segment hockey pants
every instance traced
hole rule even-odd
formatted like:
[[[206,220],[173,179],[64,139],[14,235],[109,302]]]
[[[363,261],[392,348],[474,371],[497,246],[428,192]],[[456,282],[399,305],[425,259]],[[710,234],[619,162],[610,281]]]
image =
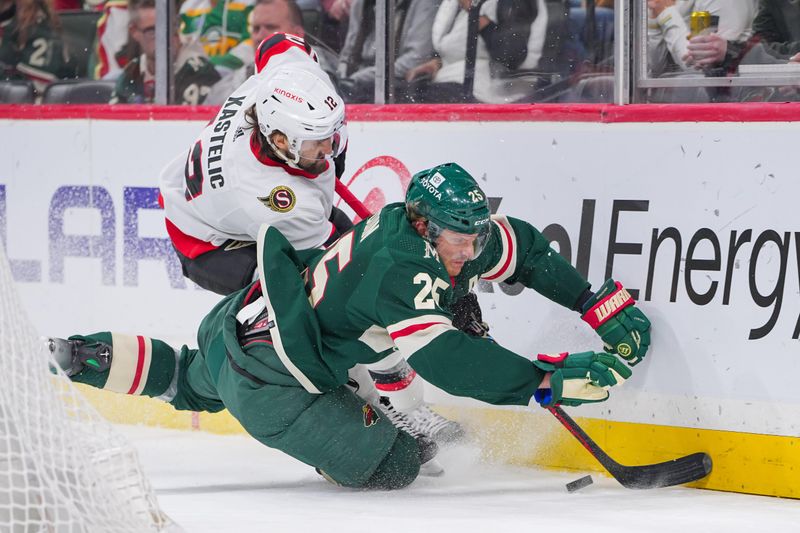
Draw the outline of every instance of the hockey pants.
[[[420,465],[417,442],[406,433],[398,431],[381,413],[344,386],[322,394],[312,394],[306,391],[285,368],[271,345],[265,341],[249,344],[233,356],[226,350],[221,338],[214,343],[207,354],[184,347],[177,352],[166,343],[153,339],[102,332],[87,336],[73,336],[88,343],[100,341],[112,344],[113,352],[111,368],[102,374],[87,369],[72,378],[77,381],[123,393],[161,397],[180,410],[215,412],[227,408],[249,434],[267,446],[280,450],[305,463],[318,468],[338,484],[349,487],[391,489],[406,486],[417,477]],[[258,362],[258,372],[249,373],[234,362],[242,356]]]

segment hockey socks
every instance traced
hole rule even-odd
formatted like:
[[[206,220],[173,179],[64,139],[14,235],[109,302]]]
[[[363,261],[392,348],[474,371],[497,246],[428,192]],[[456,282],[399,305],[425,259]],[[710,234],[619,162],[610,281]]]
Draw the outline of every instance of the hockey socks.
[[[399,354],[399,351],[395,353],[377,363],[368,366],[369,373],[379,394],[389,398],[396,409],[403,411],[411,411],[423,403],[424,387],[421,380],[417,379],[417,374]]]
[[[85,336],[77,335],[69,337],[70,342],[77,341],[83,344],[78,346],[79,353],[103,353],[103,344],[111,347],[111,354],[107,361],[99,360],[95,365],[91,357],[84,357],[84,368],[71,377],[72,380],[95,387],[125,394],[158,397],[168,402],[174,397],[177,380],[178,352],[164,342],[144,336],[134,336],[109,332],[101,332]]]
[[[443,445],[455,443],[463,440],[466,435],[461,425],[432,411],[423,401],[424,389],[422,381],[406,361],[400,355],[398,351],[383,360],[368,366],[370,375],[379,394],[389,400],[393,408],[403,413],[406,417],[409,425],[416,431],[432,439],[438,444]]]

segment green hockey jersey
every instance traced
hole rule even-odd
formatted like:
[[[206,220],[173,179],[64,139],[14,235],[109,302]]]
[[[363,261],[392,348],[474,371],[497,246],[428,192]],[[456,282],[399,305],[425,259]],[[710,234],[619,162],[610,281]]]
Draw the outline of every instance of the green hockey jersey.
[[[249,38],[249,33],[247,19],[254,6],[254,0],[245,0],[241,1],[229,0],[210,1],[206,0],[187,0],[181,4],[180,12],[181,26],[180,33],[184,44],[197,40],[202,46],[210,61],[214,66],[223,67],[233,70],[240,68],[244,64],[239,56],[231,52],[237,44]]]
[[[68,77],[72,74],[62,39],[43,12],[39,11],[36,15],[35,23],[28,28],[24,43],[20,44],[18,21],[16,15],[0,21],[0,67],[2,71],[0,79],[30,79],[38,91],[42,92],[45,86],[55,80]],[[3,15],[9,15],[12,11],[6,11]]]
[[[571,309],[589,284],[566,260],[551,248],[546,238],[530,224],[510,217],[494,216],[492,234],[482,255],[465,264],[458,278],[450,278],[434,247],[421,238],[407,220],[403,204],[393,204],[358,225],[325,251],[296,253],[277,230],[264,227],[259,237],[259,272],[262,291],[272,324],[272,339],[282,362],[309,392],[325,392],[345,382],[347,370],[356,364],[375,362],[398,349],[414,369],[429,382],[454,395],[469,396],[488,403],[528,405],[544,374],[527,359],[487,339],[472,337],[452,327],[450,305],[468,292],[480,280],[518,282]],[[302,278],[292,273],[292,268],[307,265]]]

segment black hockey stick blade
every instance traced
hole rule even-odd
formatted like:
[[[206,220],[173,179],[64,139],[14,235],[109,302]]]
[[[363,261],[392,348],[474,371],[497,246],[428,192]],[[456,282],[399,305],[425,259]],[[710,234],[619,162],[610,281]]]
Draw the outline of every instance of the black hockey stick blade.
[[[703,452],[699,452],[668,461],[649,465],[631,466],[626,466],[615,463],[605,466],[609,471],[624,487],[632,489],[647,489],[674,486],[696,481],[705,477],[712,471],[712,461],[709,455]]]
[[[705,453],[699,452],[668,461],[649,465],[631,466],[622,465],[614,460],[595,443],[570,416],[565,413],[561,407],[557,406],[546,407],[559,421],[598,461],[620,484],[627,488],[634,489],[649,489],[679,485],[699,480],[708,475],[712,469],[712,459]]]

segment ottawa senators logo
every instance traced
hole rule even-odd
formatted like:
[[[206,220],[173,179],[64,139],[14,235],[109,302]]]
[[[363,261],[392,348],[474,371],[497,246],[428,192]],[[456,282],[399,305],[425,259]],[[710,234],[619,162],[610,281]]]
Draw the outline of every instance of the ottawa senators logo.
[[[376,424],[380,418],[374,408],[370,404],[365,404],[362,408],[363,418],[365,427],[369,427]]]
[[[268,196],[258,198],[265,206],[277,212],[284,213],[290,211],[295,206],[296,200],[296,195],[289,187],[281,185],[273,189]]]

